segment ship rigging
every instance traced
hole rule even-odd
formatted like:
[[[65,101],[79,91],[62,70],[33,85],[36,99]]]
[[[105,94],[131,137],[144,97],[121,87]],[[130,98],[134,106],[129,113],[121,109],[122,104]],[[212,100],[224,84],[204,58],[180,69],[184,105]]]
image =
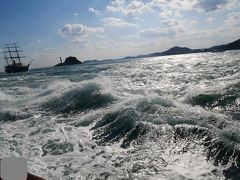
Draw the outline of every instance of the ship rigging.
[[[29,70],[29,67],[32,61],[33,61],[30,57],[24,56],[20,56],[20,52],[22,52],[22,50],[19,50],[19,47],[17,43],[12,43],[14,44],[5,44],[4,49],[3,47],[3,52],[4,58],[6,62],[7,65],[5,67],[5,72],[8,73],[25,72]],[[22,62],[23,58],[26,61],[28,62],[25,64]]]

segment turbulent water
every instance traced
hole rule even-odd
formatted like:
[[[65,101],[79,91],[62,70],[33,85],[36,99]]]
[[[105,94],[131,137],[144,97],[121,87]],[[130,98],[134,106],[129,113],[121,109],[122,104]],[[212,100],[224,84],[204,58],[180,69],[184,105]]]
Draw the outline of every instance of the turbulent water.
[[[207,53],[160,57],[131,60],[123,62],[90,64],[65,67],[36,69],[20,74],[10,74],[0,73],[0,157],[22,156],[27,158],[29,171],[47,179],[61,180],[88,179],[174,179],[182,180],[189,179],[240,179],[240,50],[218,53]]]

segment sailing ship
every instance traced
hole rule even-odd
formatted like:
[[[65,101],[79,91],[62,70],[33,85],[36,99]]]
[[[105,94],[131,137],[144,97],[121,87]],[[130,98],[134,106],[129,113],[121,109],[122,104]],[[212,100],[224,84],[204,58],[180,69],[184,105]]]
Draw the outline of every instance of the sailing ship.
[[[5,72],[8,73],[25,72],[29,70],[29,67],[32,61],[32,59],[29,63],[29,59],[29,57],[24,56],[20,56],[20,52],[22,52],[22,50],[19,50],[19,47],[17,43],[12,43],[14,44],[6,44],[3,49],[4,58],[7,64],[5,67]],[[23,64],[21,61],[23,60],[21,59],[25,59],[28,63],[27,64]]]

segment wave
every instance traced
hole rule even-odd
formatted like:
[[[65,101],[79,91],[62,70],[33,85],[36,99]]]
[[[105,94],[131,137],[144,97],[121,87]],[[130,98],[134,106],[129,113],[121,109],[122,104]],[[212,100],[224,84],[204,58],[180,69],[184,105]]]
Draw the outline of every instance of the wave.
[[[0,102],[3,101],[3,102],[10,101],[14,98],[10,95],[6,94],[1,91],[0,92]]]
[[[68,90],[59,95],[52,97],[42,104],[41,107],[42,108],[47,111],[51,111],[57,113],[71,113],[82,112],[86,110],[95,109],[103,107],[105,107],[109,104],[116,100],[110,93],[107,93],[102,90],[100,85],[95,83],[88,83],[81,86],[74,87],[68,88],[71,90]]]
[[[98,143],[105,144],[114,142],[118,141],[135,128],[137,127],[139,117],[137,113],[134,109],[128,108],[130,109],[125,109],[110,113],[104,116],[100,121],[96,123],[92,130],[95,130],[93,135],[94,139],[98,141]]]
[[[123,64],[83,66],[32,70],[25,76],[6,76],[6,80],[0,83],[0,124],[3,124],[3,132],[0,136],[3,141],[2,154],[28,155],[33,170],[46,176],[46,171],[49,179],[77,179],[81,178],[120,179],[239,179],[240,165],[240,127],[239,123],[240,117],[239,109],[240,99],[239,94],[240,90],[238,65],[239,53],[233,57],[214,54],[198,54],[180,57],[147,59]],[[185,95],[189,98],[185,101]]]
[[[198,105],[203,107],[207,109],[222,110],[231,111],[235,112],[240,110],[240,83],[236,83],[238,84],[234,84],[224,89],[220,92],[216,92],[202,93],[192,97],[191,98],[188,102],[189,103],[195,106]]]
[[[220,166],[223,167],[223,173],[226,178],[240,178],[240,137],[237,129],[233,130],[234,124],[223,116],[218,116],[213,113],[204,113],[193,107],[192,109],[186,109],[178,106],[169,100],[156,97],[152,99],[142,99],[135,103],[108,113],[99,120],[92,128],[93,134],[93,138],[98,144],[107,145],[114,143],[120,143],[120,147],[127,148],[132,145],[136,147],[143,146],[147,143],[156,141],[163,150],[169,146],[177,146],[175,142],[181,142],[182,153],[192,150],[189,148],[195,148],[198,146],[189,146],[189,144],[197,144],[204,147],[206,158],[216,166]]]
[[[42,156],[46,156],[47,154],[52,155],[61,155],[69,152],[73,152],[74,150],[74,145],[70,143],[66,142],[60,142],[60,140],[58,139],[54,140],[48,140],[47,143],[42,146],[42,150],[43,152]]]
[[[217,165],[221,165],[225,167],[223,171],[223,173],[227,179],[240,179],[240,136],[234,132],[233,133],[229,132],[223,132],[217,140],[210,143],[208,143],[204,144],[208,147],[207,152],[207,156],[210,160],[211,157],[214,161],[214,165],[219,166]]]
[[[15,121],[25,119],[31,117],[31,114],[26,112],[18,111],[20,110],[6,109],[2,109],[4,110],[0,110],[0,122]]]
[[[240,138],[239,133],[234,132],[230,133],[228,133],[232,131],[226,131],[214,132],[214,131],[210,129],[197,126],[192,126],[180,125],[175,127],[175,140],[182,139],[186,139],[192,143],[194,142],[194,139],[201,140],[200,143],[205,147],[206,155],[206,156],[208,160],[213,162],[213,163],[216,167],[221,166],[223,167],[223,175],[228,179],[239,179],[240,177]]]
[[[94,130],[93,137],[98,143],[102,144],[106,144],[116,142],[122,139],[124,139],[121,146],[124,147],[128,147],[133,140],[147,132],[147,126],[145,126],[143,122],[152,122],[158,124],[162,123],[158,116],[158,112],[160,112],[162,108],[167,108],[173,106],[172,102],[162,98],[158,98],[154,97],[156,98],[150,99],[145,98],[138,100],[137,104],[133,104],[132,106],[121,108],[111,112],[102,117],[94,126],[91,130]]]

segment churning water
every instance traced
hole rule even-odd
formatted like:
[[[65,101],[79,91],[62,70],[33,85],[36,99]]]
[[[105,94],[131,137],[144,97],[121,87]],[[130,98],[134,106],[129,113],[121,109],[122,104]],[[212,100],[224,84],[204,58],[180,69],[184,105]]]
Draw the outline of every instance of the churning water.
[[[58,180],[87,179],[174,179],[182,180],[189,179],[240,179],[240,51],[231,51],[220,53],[207,53],[148,58],[129,61],[105,64],[101,63],[95,64],[53,68],[34,69],[27,73],[17,74],[0,74],[0,157],[13,156],[22,156],[27,158],[29,171],[45,178]]]

